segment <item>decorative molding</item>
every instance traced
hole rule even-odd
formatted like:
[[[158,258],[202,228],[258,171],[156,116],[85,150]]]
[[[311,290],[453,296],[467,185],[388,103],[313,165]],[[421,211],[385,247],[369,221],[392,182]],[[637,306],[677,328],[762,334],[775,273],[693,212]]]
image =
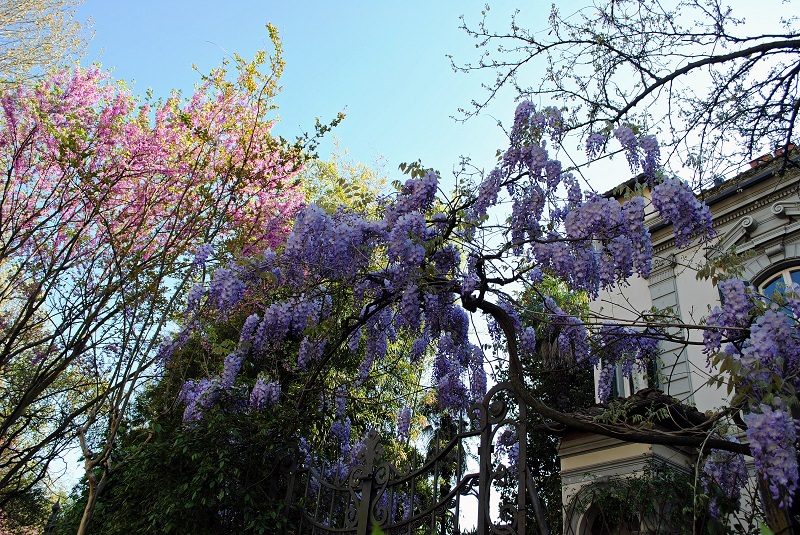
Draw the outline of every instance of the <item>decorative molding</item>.
[[[743,216],[754,212],[762,208],[772,204],[780,203],[782,199],[791,196],[794,190],[790,188],[786,188],[779,191],[773,192],[759,199],[753,200],[747,198],[749,201],[731,210],[731,212],[724,215],[713,216],[715,227],[723,226],[731,221],[735,220]]]
[[[743,216],[724,234],[713,248],[709,250],[706,256],[710,261],[717,258],[727,251],[744,237],[749,236],[750,233],[757,228],[758,222],[751,216]]]
[[[662,241],[657,244],[654,241],[653,246],[653,256],[659,256],[663,253],[669,251],[675,251],[674,236],[670,233],[670,240]],[[668,253],[673,255],[675,253]]]
[[[562,440],[559,447],[559,455],[561,459],[589,454],[595,452],[626,445],[627,444],[619,439],[591,433],[587,433],[579,439],[573,439],[568,441]]]
[[[676,263],[674,254],[671,254],[666,257],[653,257],[653,265],[649,277],[647,278],[647,282],[650,287],[656,284],[663,282],[672,278],[675,276],[674,269]]]
[[[785,255],[785,250],[783,241],[768,247],[764,251],[771,263],[775,263],[775,262],[783,259]]]
[[[800,216],[800,200],[791,201],[788,200],[784,201],[780,201],[773,203],[770,209],[772,213],[780,217],[793,217]]]
[[[651,460],[652,453],[636,456],[638,457],[617,459],[601,463],[585,466],[567,471],[562,471],[561,476],[562,488],[579,484],[586,484],[595,482],[604,478],[611,477],[643,471]]]
[[[657,270],[652,271],[650,275],[647,280],[649,288],[651,288],[656,285],[669,280],[675,277],[673,266],[670,265],[656,271]]]
[[[582,486],[592,483],[601,483],[609,478],[643,471],[648,466],[654,462],[668,466],[673,469],[686,471],[686,466],[674,461],[675,457],[669,458],[652,451],[634,457],[620,458],[569,470],[561,472],[562,489],[567,491],[566,487],[582,484]],[[683,452],[679,454],[686,459],[691,458]]]
[[[755,248],[774,239],[779,238],[800,230],[800,222],[795,222],[788,225],[784,225],[769,232],[760,235],[752,239],[737,246],[737,253],[742,253]]]

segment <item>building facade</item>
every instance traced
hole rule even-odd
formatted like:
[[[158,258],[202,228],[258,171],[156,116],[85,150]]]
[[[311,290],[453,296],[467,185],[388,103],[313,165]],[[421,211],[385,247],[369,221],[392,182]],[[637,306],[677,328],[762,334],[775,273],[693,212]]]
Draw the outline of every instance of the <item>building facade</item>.
[[[633,279],[630,285],[618,291],[604,293],[591,306],[594,312],[611,317],[634,320],[651,310],[668,311],[670,316],[668,331],[673,341],[661,343],[661,360],[654,373],[639,373],[630,378],[616,377],[614,390],[621,397],[629,397],[644,388],[655,387],[681,403],[705,412],[726,406],[727,390],[707,385],[711,376],[702,344],[702,330],[688,328],[699,323],[720,300],[718,290],[710,277],[697,277],[703,266],[714,265],[717,273],[736,255],[740,276],[767,297],[778,285],[800,282],[800,180],[799,157],[795,152],[790,159],[778,154],[762,157],[751,163],[751,169],[704,192],[702,196],[712,211],[715,239],[680,249],[675,246],[671,226],[653,215],[648,222],[653,240],[653,269],[648,279]],[[563,497],[565,508],[565,532],[577,534],[606,533],[608,528],[598,520],[598,508],[589,503],[591,492],[610,478],[640,474],[649,466],[659,464],[693,472],[696,459],[694,452],[675,448],[626,443],[594,435],[573,433],[563,437],[560,448]],[[650,532],[645,518],[636,529],[626,528],[617,532]]]

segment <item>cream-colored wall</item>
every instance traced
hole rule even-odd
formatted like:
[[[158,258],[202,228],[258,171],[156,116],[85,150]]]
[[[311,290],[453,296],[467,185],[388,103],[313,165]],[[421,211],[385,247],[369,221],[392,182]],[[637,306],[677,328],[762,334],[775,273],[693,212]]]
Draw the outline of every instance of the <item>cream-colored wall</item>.
[[[718,289],[707,279],[697,280],[697,267],[705,260],[704,249],[695,247],[676,253],[676,261],[680,267],[676,267],[676,280],[681,308],[681,317],[686,325],[699,325],[707,317],[711,308],[720,305]],[[689,344],[686,350],[690,367],[694,405],[701,411],[712,410],[725,405],[728,398],[725,388],[711,387],[707,383],[711,376],[710,369],[707,365],[707,358],[699,344],[703,342],[703,331],[698,329],[686,329]]]
[[[635,276],[628,286],[601,293],[600,298],[590,305],[590,309],[598,315],[625,320],[637,318],[638,313],[651,309],[655,298],[663,301],[664,284],[674,283],[679,321],[687,325],[701,324],[711,308],[720,305],[718,291],[709,279],[697,280],[697,271],[714,253],[714,248],[721,243],[727,248],[734,244],[738,252],[753,251],[754,255],[745,265],[744,278],[751,279],[766,272],[777,262],[800,259],[800,206],[780,210],[775,203],[787,206],[800,199],[795,191],[800,174],[786,175],[775,174],[751,183],[746,188],[736,186],[712,204],[716,241],[680,250],[675,250],[671,227],[662,225],[653,234],[654,256],[654,270],[649,281]],[[701,411],[712,410],[726,404],[726,389],[707,386],[711,371],[706,364],[706,356],[702,350],[702,329],[681,329],[689,342],[683,354],[688,365],[689,380],[682,379],[681,387],[670,390],[670,385],[664,384],[663,389],[672,395],[677,395],[683,402],[694,405]],[[741,185],[759,173],[758,169],[742,177]],[[659,223],[651,215],[648,220],[651,225]],[[662,379],[669,374],[669,370],[664,369]],[[634,378],[635,387],[643,386]],[[600,373],[595,370],[595,383]]]
[[[637,319],[641,311],[648,310],[652,305],[646,280],[638,276],[629,279],[629,285],[615,292],[602,292],[598,300],[590,303],[590,309],[601,321],[605,319],[616,321],[631,321]],[[599,370],[595,368],[594,372],[595,386],[599,381]],[[644,382],[641,378],[635,377],[635,383],[640,384]],[[628,392],[628,386],[625,385],[625,394],[629,395],[634,392]]]
[[[672,263],[678,295],[679,322],[688,325],[700,324],[708,314],[709,308],[719,305],[719,294],[709,280],[697,280],[696,276],[698,267],[705,259],[703,250],[696,246],[682,251],[674,252],[675,257],[663,260]],[[717,408],[724,404],[726,399],[724,390],[705,386],[710,376],[702,346],[690,344],[702,342],[702,330],[682,329],[682,334],[686,335],[690,343],[685,349],[691,375],[691,397],[680,400],[694,405],[701,411]],[[632,319],[637,315],[629,310],[648,311],[654,305],[647,280],[636,277],[630,286],[611,292],[604,292],[599,303],[592,304],[592,310],[624,319]],[[662,380],[668,380],[669,372],[664,370]]]

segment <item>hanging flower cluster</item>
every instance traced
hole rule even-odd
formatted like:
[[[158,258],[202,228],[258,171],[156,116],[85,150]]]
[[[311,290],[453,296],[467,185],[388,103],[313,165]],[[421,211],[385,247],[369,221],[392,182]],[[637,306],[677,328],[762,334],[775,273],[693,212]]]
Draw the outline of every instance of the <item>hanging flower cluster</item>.
[[[510,148],[501,157],[497,167],[471,189],[460,189],[454,199],[437,198],[438,175],[412,166],[410,178],[370,216],[341,208],[332,214],[310,204],[299,213],[285,246],[225,267],[212,277],[210,287],[193,297],[196,308],[221,315],[235,309],[248,314],[235,355],[228,358],[220,376],[201,383],[186,383],[187,420],[192,420],[220,398],[216,393],[232,388],[249,389],[252,409],[263,409],[280,399],[287,390],[278,372],[252,385],[235,378],[246,360],[257,362],[267,355],[283,355],[280,367],[294,377],[311,377],[339,354],[355,355],[361,362],[343,385],[365,385],[402,336],[409,362],[416,365],[432,354],[432,383],[440,410],[462,411],[486,393],[486,360],[482,349],[469,342],[469,312],[481,310],[512,325],[489,322],[490,333],[499,341],[512,330],[519,353],[532,354],[538,349],[534,329],[524,329],[503,286],[518,281],[537,287],[545,273],[563,280],[570,291],[585,291],[591,298],[635,275],[648,277],[652,264],[652,246],[645,219],[648,200],[635,196],[622,202],[579,190],[577,179],[549,156],[544,139],[560,140],[564,123],[557,110],[522,103],[516,110]],[[792,439],[778,446],[788,455],[775,456],[759,418],[781,423],[788,438],[794,425],[780,406],[770,401],[776,395],[765,375],[797,385],[798,346],[794,335],[796,320],[776,311],[767,311],[753,320],[752,297],[738,281],[721,284],[724,306],[712,314],[706,339],[708,352],[738,359],[743,380],[755,397],[751,419],[753,451],[764,451],[759,470],[780,493],[793,494],[797,479],[792,470]],[[583,319],[568,315],[547,297],[543,302],[549,340],[578,365],[603,366],[600,395],[607,399],[612,366],[621,365],[624,376],[654,360],[659,331],[643,331],[610,324],[590,328]],[[710,213],[682,181],[667,179],[652,186],[652,207],[673,225],[676,245],[685,247],[696,237],[712,236]],[[615,132],[631,162],[657,179],[648,166],[659,165],[656,140],[621,129]],[[484,226],[488,213],[502,202],[511,206],[505,240],[485,240],[492,228]],[[331,434],[345,450],[352,422],[337,410]],[[402,411],[397,418],[398,437],[408,437],[409,413]],[[749,335],[723,348],[722,342],[749,327]],[[602,141],[594,137],[590,146],[594,151]],[[269,294],[269,302],[258,302],[259,296]],[[339,304],[344,291],[347,306]]]
[[[744,417],[750,446],[759,474],[767,483],[776,501],[790,499],[797,489],[798,477],[797,453],[795,447],[797,423],[791,415],[789,405],[795,402],[797,389],[800,385],[800,340],[797,329],[798,316],[795,312],[800,285],[795,284],[779,291],[768,299],[755,293],[740,280],[732,279],[719,284],[723,305],[714,309],[707,320],[708,329],[704,334],[705,352],[710,355],[709,364],[728,370],[726,381],[738,388],[733,402],[743,404],[748,410]]]

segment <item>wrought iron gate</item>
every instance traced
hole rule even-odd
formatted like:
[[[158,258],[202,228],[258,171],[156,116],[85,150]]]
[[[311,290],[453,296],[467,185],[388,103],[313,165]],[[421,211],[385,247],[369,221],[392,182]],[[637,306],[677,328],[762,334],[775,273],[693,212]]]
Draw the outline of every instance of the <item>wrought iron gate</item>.
[[[474,405],[464,417],[458,419],[456,432],[450,437],[441,431],[434,435],[426,455],[389,459],[377,433],[372,431],[366,436],[365,445],[357,454],[357,464],[345,470],[331,471],[330,467],[304,466],[297,470],[290,491],[292,503],[302,505],[301,534],[341,534],[368,535],[376,525],[388,535],[400,534],[467,535],[547,533],[547,528],[530,473],[525,466],[526,450],[526,414],[524,405],[517,403],[506,382],[492,388],[481,402]],[[532,518],[537,526],[527,526]]]

